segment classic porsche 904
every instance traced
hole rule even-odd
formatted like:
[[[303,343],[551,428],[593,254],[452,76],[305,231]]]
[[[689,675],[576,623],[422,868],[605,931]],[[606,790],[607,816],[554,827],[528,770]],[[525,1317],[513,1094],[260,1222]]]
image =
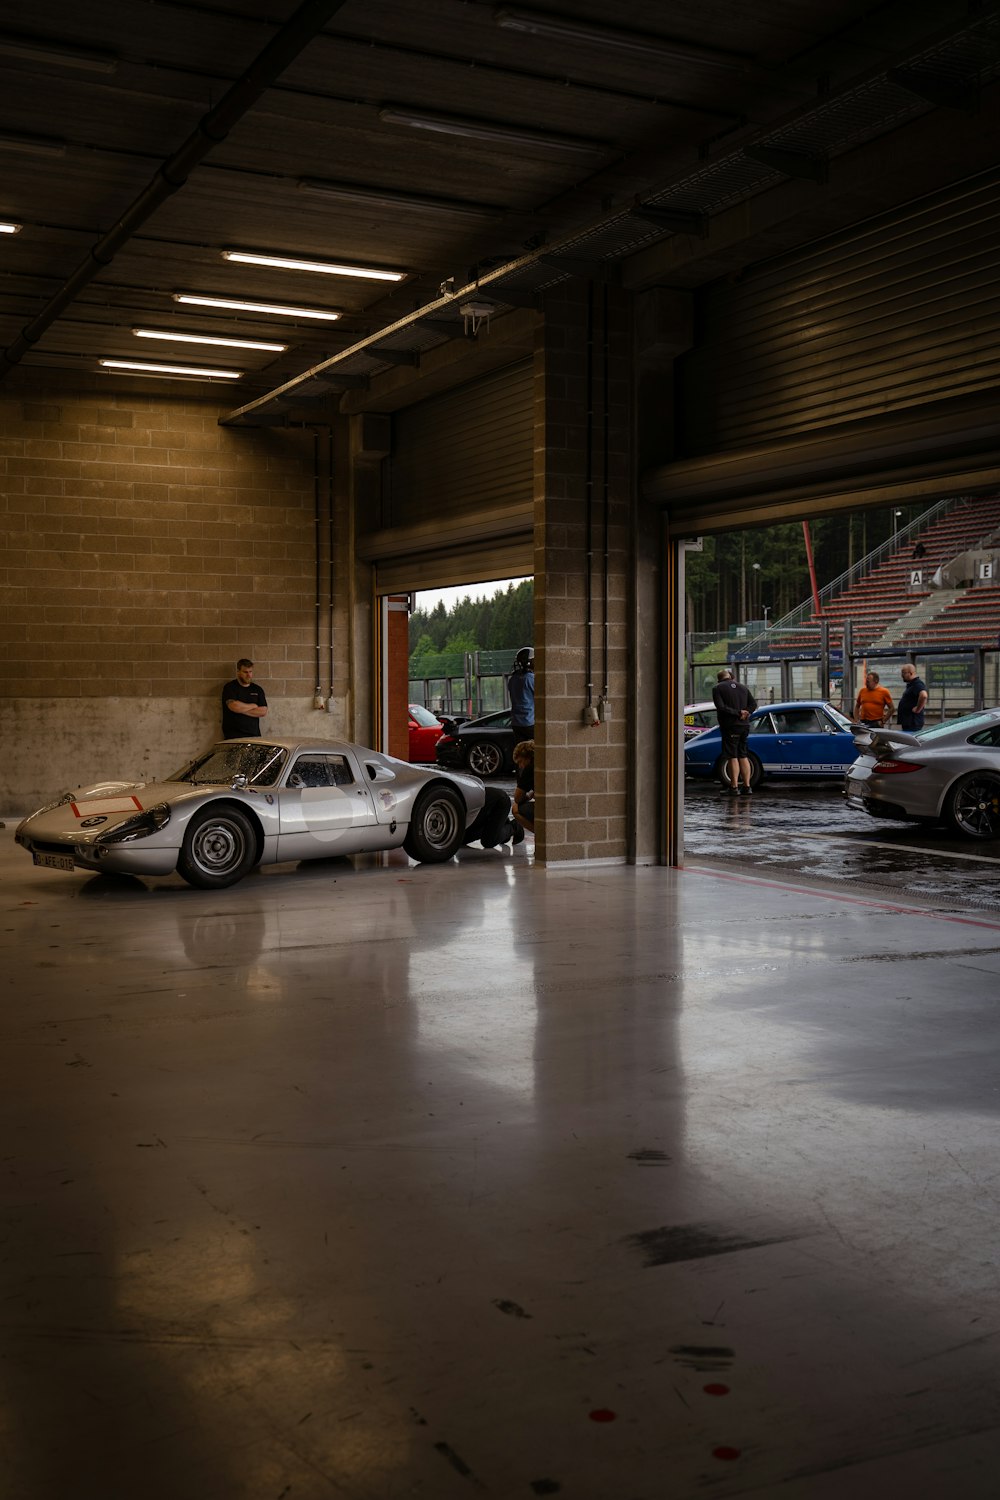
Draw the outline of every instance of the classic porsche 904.
[[[14,836],[40,866],[152,877],[179,872],[191,885],[208,888],[233,885],[257,865],[403,847],[418,862],[450,860],[483,805],[486,792],[481,781],[471,775],[415,766],[352,743],[248,738],[217,743],[165,780],[152,783],[109,781],[68,792],[22,821]]]

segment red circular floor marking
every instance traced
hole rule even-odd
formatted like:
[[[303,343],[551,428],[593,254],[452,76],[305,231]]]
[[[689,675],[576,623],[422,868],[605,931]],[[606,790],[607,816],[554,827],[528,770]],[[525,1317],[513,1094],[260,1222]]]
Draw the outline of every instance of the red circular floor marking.
[[[597,1422],[611,1422],[616,1420],[616,1413],[606,1408],[592,1410],[589,1414],[590,1420]]]
[[[707,1394],[714,1396],[722,1396],[730,1393],[730,1389],[727,1385],[720,1383],[710,1383],[703,1386],[703,1391]]]
[[[741,1450],[723,1445],[712,1450],[713,1457],[725,1461],[730,1461],[738,1459],[741,1455]]]

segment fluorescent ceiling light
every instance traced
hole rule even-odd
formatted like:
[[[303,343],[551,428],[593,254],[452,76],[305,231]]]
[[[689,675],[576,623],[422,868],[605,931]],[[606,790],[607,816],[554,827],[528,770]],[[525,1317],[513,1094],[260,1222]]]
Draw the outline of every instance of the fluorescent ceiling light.
[[[564,42],[577,42],[663,60],[667,59],[700,66],[719,68],[744,68],[749,60],[744,56],[707,46],[610,28],[543,13],[502,7],[494,12],[494,22],[503,29]]]
[[[237,371],[142,362],[101,358],[98,363],[103,367],[113,369],[121,369],[146,374],[158,373],[180,375],[198,378],[240,379],[243,372]]]
[[[481,220],[492,220],[507,212],[502,208],[436,198],[374,190],[315,179],[304,178],[297,183],[300,190],[332,198],[345,203],[374,208],[398,209],[446,214],[454,217]]]
[[[350,266],[334,263],[320,262],[288,257],[233,250],[222,251],[224,258],[232,262],[372,280],[398,282],[405,278],[406,273],[367,267]]]
[[[19,223],[7,221],[0,221],[0,234],[14,235],[21,231],[23,226]]]
[[[15,135],[4,133],[0,135],[0,149],[13,151],[23,154],[39,156],[64,156],[66,152],[66,142],[56,138]]]
[[[114,55],[79,49],[66,49],[54,46],[42,41],[29,38],[5,35],[0,37],[0,55],[13,57],[19,60],[52,64],[76,70],[108,74],[115,72],[119,61]]]
[[[477,140],[504,147],[519,146],[589,156],[604,153],[608,148],[606,143],[539,132],[526,128],[508,126],[483,120],[415,111],[390,105],[379,109],[379,119],[386,123],[403,125],[431,132]]]
[[[287,344],[238,339],[218,336],[198,335],[176,332],[169,332],[150,329],[133,328],[132,332],[136,337],[188,343],[213,345],[262,351],[282,352],[289,348]]]
[[[180,303],[199,306],[222,308],[228,310],[257,312],[297,318],[307,318],[324,321],[335,321],[340,319],[342,315],[340,311],[318,309],[287,305],[182,293],[173,295],[173,300]]]

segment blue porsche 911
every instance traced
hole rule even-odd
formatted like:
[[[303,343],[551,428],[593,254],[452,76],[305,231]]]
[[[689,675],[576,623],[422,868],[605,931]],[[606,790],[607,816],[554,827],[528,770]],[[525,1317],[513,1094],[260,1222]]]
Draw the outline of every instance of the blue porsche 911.
[[[754,787],[763,779],[840,778],[858,756],[851,720],[829,703],[821,700],[801,700],[761,706],[751,716],[749,725],[748,754],[752,769],[751,783]],[[714,777],[723,785],[728,784],[727,759],[723,756],[720,730],[715,727],[688,741],[683,748],[686,775],[702,778]]]

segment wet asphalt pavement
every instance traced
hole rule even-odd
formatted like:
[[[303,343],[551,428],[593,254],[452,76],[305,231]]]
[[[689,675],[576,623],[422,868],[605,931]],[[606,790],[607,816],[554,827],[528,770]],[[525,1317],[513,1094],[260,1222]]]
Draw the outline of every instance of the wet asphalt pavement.
[[[1000,911],[1000,842],[978,843],[957,837],[944,827],[884,822],[847,806],[839,784],[764,783],[751,798],[729,798],[713,783],[687,782],[685,786],[685,859],[688,864],[737,866],[772,879],[814,879],[857,887],[860,894],[931,902],[937,908]]]

